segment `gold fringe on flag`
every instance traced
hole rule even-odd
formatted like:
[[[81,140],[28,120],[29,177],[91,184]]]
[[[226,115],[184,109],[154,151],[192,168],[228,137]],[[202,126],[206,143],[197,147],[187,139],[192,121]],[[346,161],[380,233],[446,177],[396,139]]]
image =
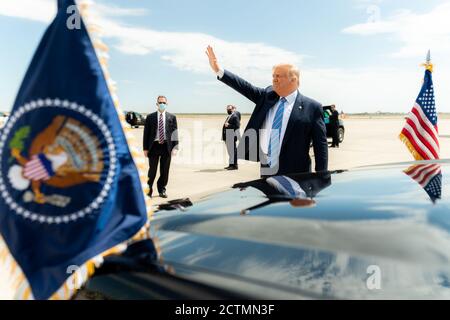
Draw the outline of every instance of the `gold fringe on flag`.
[[[424,66],[426,70],[431,71],[429,72],[433,73],[434,65],[431,63],[424,63],[420,65],[423,66]]]
[[[147,210],[149,218],[152,216],[152,210],[151,200],[145,196],[149,192],[149,188],[147,184],[147,174],[145,171],[147,161],[142,150],[135,147],[141,144],[131,132],[131,128],[126,121],[119,99],[116,93],[117,89],[116,82],[111,79],[108,68],[109,58],[109,47],[101,40],[100,35],[102,30],[100,26],[96,24],[90,18],[89,9],[92,2],[84,0],[79,2],[79,7],[80,13],[88,29],[90,38],[99,59],[106,80],[124,131],[132,157],[138,170],[144,196],[146,200]]]
[[[10,300],[18,298],[14,295],[22,289],[28,289],[26,293],[26,298],[31,298],[29,287],[26,279],[20,267],[15,260],[11,254],[3,238],[0,235],[0,277],[3,281],[0,284],[0,300]]]
[[[415,159],[415,160],[419,161],[420,160],[424,160],[422,156],[416,151],[414,147],[410,141],[405,135],[401,133],[399,136],[399,138],[406,146]]]

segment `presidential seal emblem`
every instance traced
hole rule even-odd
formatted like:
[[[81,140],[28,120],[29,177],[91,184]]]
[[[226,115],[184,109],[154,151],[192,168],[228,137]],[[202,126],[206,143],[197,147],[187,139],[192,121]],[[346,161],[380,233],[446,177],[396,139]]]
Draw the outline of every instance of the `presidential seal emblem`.
[[[21,107],[11,116],[0,137],[0,190],[2,198],[12,211],[24,218],[43,223],[67,223],[79,219],[97,211],[108,196],[116,169],[116,155],[115,146],[111,133],[101,118],[83,106],[67,101],[55,99],[33,101]]]

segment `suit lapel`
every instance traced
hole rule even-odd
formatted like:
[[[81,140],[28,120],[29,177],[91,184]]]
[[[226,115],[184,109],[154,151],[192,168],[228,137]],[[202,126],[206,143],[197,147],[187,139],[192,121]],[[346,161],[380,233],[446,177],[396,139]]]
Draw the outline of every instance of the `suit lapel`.
[[[295,121],[301,117],[301,112],[303,111],[302,106],[302,95],[298,91],[297,97],[292,110],[286,129],[281,148],[283,147],[290,136],[290,133],[294,127],[294,125]]]
[[[151,127],[154,128],[154,132],[152,132],[152,139],[156,139],[154,138],[157,137],[157,133],[159,128],[159,124],[158,111],[154,113],[153,114],[153,119],[150,120],[153,122],[154,126]]]
[[[156,127],[157,129],[155,130],[158,130],[158,120],[159,122],[158,116],[158,112],[154,113],[153,114],[153,118],[152,120],[155,125],[156,122]]]
[[[271,108],[275,106],[279,99],[279,97],[275,92],[271,92],[269,95],[267,100],[262,107],[261,111],[256,114],[254,112],[252,115],[253,119],[251,118],[249,122],[253,124],[252,128],[258,129],[257,130],[261,129],[263,125],[266,118],[267,114]],[[250,122],[253,120],[255,122]],[[258,131],[258,135],[259,135],[259,131]]]

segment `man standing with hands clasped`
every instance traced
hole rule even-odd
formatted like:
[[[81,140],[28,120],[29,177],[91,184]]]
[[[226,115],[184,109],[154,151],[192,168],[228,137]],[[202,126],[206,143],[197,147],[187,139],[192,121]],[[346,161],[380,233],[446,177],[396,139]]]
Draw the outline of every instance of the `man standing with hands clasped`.
[[[236,144],[239,138],[240,118],[236,111],[235,112],[236,108],[232,105],[227,105],[227,112],[228,116],[223,126],[222,133],[222,140],[226,143],[227,150],[229,157],[229,166],[224,169],[228,170],[237,170],[238,168],[237,155],[237,151]]]
[[[158,164],[160,165],[160,176],[157,182],[157,186],[160,197],[167,198],[166,187],[168,182],[171,157],[176,155],[178,148],[178,144],[177,121],[176,116],[166,111],[168,103],[166,96],[159,96],[156,103],[158,111],[150,114],[147,116],[144,129],[143,144],[144,155],[149,158],[148,184],[150,188],[148,196],[152,198],[153,190],[153,185],[156,175]]]
[[[330,122],[329,126],[332,134],[332,143],[331,147],[334,148],[339,148],[339,113],[336,109],[335,105],[331,105],[331,109]]]
[[[273,67],[273,85],[266,88],[257,88],[243,79],[227,70],[221,68],[212,47],[208,46],[206,53],[208,57],[210,66],[217,76],[219,80],[232,88],[256,104],[238,148],[238,157],[248,160],[261,162],[261,177],[311,171],[311,160],[309,154],[310,145],[312,140],[315,157],[315,171],[326,171],[328,164],[328,147],[323,112],[321,104],[303,95],[298,91],[300,84],[300,72],[294,65],[282,64]]]

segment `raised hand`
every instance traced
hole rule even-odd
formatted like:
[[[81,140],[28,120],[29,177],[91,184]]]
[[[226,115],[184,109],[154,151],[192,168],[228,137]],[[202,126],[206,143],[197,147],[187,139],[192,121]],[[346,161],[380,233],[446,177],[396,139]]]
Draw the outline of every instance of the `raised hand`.
[[[218,62],[217,63],[217,58],[212,47],[210,46],[208,46],[206,52],[207,55],[209,60],[209,63],[212,69],[215,73],[219,72],[220,68]]]

